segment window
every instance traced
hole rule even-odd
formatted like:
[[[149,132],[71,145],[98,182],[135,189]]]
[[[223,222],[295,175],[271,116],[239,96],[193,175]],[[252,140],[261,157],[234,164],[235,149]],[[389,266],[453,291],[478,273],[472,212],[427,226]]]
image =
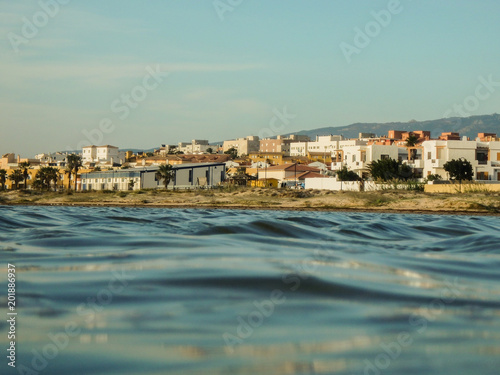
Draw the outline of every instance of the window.
[[[382,160],[387,160],[389,159],[389,155],[383,154],[382,154],[380,158]]]
[[[477,175],[477,180],[486,180],[490,179],[488,177],[488,172],[478,172]]]
[[[500,153],[497,153],[497,161],[500,161]]]
[[[427,159],[430,160],[432,159],[432,152],[428,152],[427,155]]]

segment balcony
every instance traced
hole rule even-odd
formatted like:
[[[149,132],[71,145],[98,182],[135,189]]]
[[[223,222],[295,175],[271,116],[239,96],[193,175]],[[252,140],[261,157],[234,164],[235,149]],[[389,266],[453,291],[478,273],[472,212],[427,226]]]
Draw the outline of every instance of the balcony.
[[[443,168],[444,164],[444,161],[441,159],[432,159],[431,162],[431,167],[434,168]]]

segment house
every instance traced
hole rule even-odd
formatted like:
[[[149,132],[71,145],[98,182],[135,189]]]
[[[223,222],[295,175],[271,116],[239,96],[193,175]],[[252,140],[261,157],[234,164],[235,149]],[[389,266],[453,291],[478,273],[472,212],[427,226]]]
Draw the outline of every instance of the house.
[[[486,181],[500,181],[500,141],[482,142],[479,137],[475,140],[469,140],[465,137],[461,140],[430,140],[422,143],[423,149],[424,177],[435,174],[440,175],[443,179],[447,179],[448,175],[444,168],[444,164],[454,159],[464,158],[472,164],[474,175],[474,179]]]
[[[185,154],[201,154],[206,153],[208,149],[212,149],[213,147],[209,145],[208,140],[192,140],[191,143],[187,143],[181,142],[178,145],[177,150]]]
[[[87,173],[81,173],[82,191],[97,190],[122,190],[159,189],[164,188],[164,183],[156,178],[156,173],[160,167],[154,166],[150,167],[137,168],[122,170],[115,170]],[[174,178],[169,182],[168,189],[191,189],[203,187],[210,188],[220,185],[225,179],[225,167],[224,163],[199,163],[195,164],[183,164],[173,165]]]
[[[310,140],[308,136],[292,134],[288,138],[281,135],[278,135],[276,139],[267,138],[260,141],[259,153],[281,153],[285,156],[290,156],[290,144],[293,142],[306,142]]]
[[[118,147],[109,145],[97,146],[92,145],[90,146],[86,146],[82,148],[82,163],[85,164],[105,164],[113,166],[115,164],[122,165],[125,161],[126,152],[120,152]]]
[[[286,178],[294,178],[306,172],[311,172],[320,173],[320,169],[307,166],[307,165],[298,164],[294,163],[295,164],[287,164],[258,169],[258,179],[268,179],[272,178],[277,179],[279,183],[283,182]]]

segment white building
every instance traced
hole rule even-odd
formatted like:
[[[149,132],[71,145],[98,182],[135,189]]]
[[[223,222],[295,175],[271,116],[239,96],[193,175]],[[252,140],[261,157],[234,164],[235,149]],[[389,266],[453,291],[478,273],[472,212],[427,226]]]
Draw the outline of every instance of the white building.
[[[185,154],[201,154],[206,153],[209,148],[213,148],[213,146],[210,146],[208,140],[192,140],[191,143],[181,142],[178,145],[178,151],[180,151],[184,153]]]
[[[65,164],[68,153],[64,152],[64,153],[60,152],[56,152],[54,153],[43,153],[35,155],[35,159],[39,160],[41,165],[55,165],[60,166]]]
[[[344,166],[348,169],[356,173],[361,177],[369,172],[368,165],[373,161],[392,158],[392,159],[398,160],[400,148],[395,145],[381,145],[373,144],[369,145],[363,144],[364,141],[357,142],[357,144],[351,142],[360,140],[351,140],[349,141],[340,141],[345,144],[340,144],[337,153],[337,161],[333,161],[331,167],[332,171],[336,171],[341,170]]]
[[[433,174],[438,174],[444,179],[448,179],[448,175],[444,168],[444,164],[454,159],[464,158],[472,164],[474,175],[474,179],[479,180],[500,181],[500,141],[483,142],[478,139],[474,140],[469,140],[465,139],[459,140],[430,140],[422,143],[423,151],[424,177]]]
[[[85,164],[95,163],[98,164],[123,164],[125,161],[125,152],[120,152],[118,147],[109,145],[99,146],[93,146],[87,146],[82,148],[82,163]]]
[[[339,148],[339,142],[343,141],[343,137],[339,135],[331,135],[327,136],[317,136],[315,141],[310,141],[294,142],[290,143],[290,156],[307,156],[308,153],[313,152],[317,153],[318,152],[332,153]],[[350,142],[347,139],[346,142]]]

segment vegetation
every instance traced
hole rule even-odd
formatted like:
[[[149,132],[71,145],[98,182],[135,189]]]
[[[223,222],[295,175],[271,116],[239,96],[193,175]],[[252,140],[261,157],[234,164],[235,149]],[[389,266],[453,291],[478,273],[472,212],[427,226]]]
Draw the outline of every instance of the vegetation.
[[[337,176],[339,180],[344,181],[360,181],[361,179],[358,174],[354,173],[356,172],[350,171],[348,170],[347,166],[343,166],[343,168],[339,171],[337,172]]]
[[[0,169],[0,178],[1,190],[5,190],[5,186],[7,177],[7,171],[4,169]]]
[[[75,154],[71,154],[67,156],[67,164],[66,162],[67,167],[66,170],[69,171],[74,174],[75,177],[74,188],[76,192],[77,186],[77,181],[78,171],[82,165],[82,161],[81,156]],[[68,182],[68,189],[70,189],[70,182]]]
[[[440,180],[442,179],[440,175],[438,174],[432,174],[426,177],[427,181],[435,181]]]
[[[411,168],[407,165],[393,159],[389,158],[387,159],[383,159],[371,162],[368,166],[371,176],[376,180],[388,181],[393,180],[401,180],[405,181],[413,177],[413,172]]]
[[[233,147],[224,152],[224,154],[227,154],[231,156],[231,159],[236,159],[238,155],[238,150],[235,148]]]
[[[20,169],[21,168],[23,176],[24,185],[23,187],[25,191],[27,188],[27,181],[29,174],[28,170],[30,167],[30,163],[28,162],[23,162],[18,165]]]
[[[35,177],[35,181],[33,183],[33,187],[39,189],[45,189],[50,190],[52,182],[54,183],[54,188],[58,187],[57,186],[57,181],[59,176],[58,169],[53,167],[41,167],[38,171]]]
[[[13,171],[13,173],[8,177],[12,182],[13,180],[14,188],[15,189],[17,190],[19,185],[19,182],[23,181],[24,177],[21,171],[22,170],[17,169]]]
[[[165,165],[161,165],[155,175],[155,176],[159,181],[163,180],[165,188],[166,189],[168,189],[168,185],[175,175],[175,171],[173,169],[172,165],[167,164]]]
[[[462,180],[471,181],[474,175],[472,166],[470,162],[464,158],[460,158],[456,160],[454,159],[445,163],[443,167],[444,167],[445,171],[449,173],[451,180],[458,180],[461,184]]]
[[[210,148],[207,148],[206,152],[210,154],[214,153],[213,152],[213,149],[209,147]]]
[[[406,147],[412,147],[416,146],[417,142],[418,142],[419,138],[418,136],[412,133],[411,132],[409,136],[406,140]]]

